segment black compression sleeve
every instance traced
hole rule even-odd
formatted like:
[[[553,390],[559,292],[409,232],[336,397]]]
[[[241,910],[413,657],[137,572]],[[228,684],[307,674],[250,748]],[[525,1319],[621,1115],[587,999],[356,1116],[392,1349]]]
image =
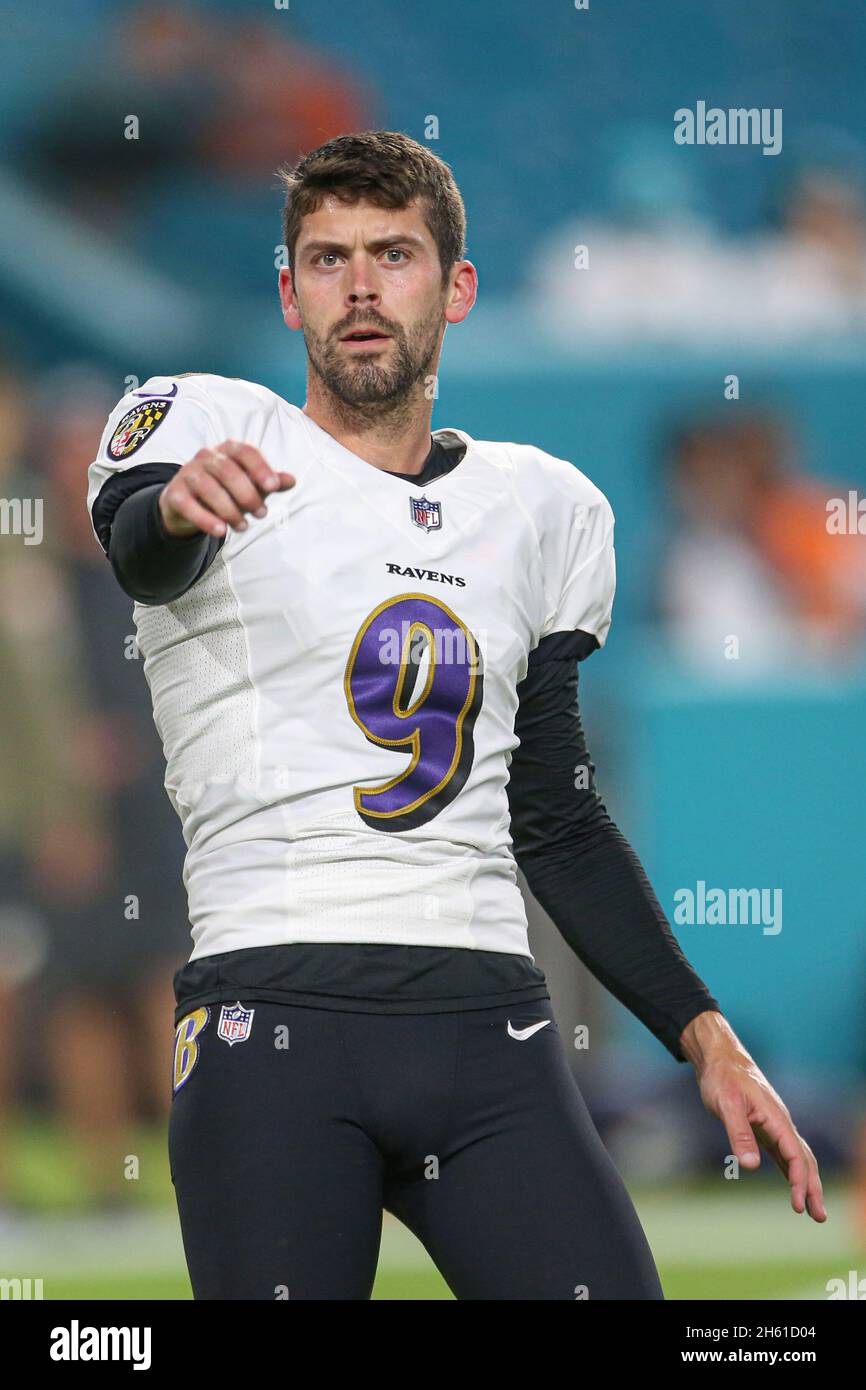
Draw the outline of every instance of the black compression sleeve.
[[[160,482],[141,488],[125,498],[115,513],[111,525],[108,556],[120,585],[133,599],[145,605],[159,605],[171,602],[182,595],[204,574],[216,555],[224,539],[201,532],[182,538],[172,536],[165,530],[158,504],[158,497],[166,483]]]
[[[678,1040],[688,1022],[703,1010],[722,1010],[684,956],[637,856],[610,817],[594,786],[595,767],[590,761],[579,714],[577,656],[587,654],[586,633],[545,637],[531,655],[526,679],[517,687],[520,701],[514,729],[522,743],[513,755],[508,789],[514,854],[531,890],[573,950],[597,979],[653,1032],[677,1061],[685,1061]]]

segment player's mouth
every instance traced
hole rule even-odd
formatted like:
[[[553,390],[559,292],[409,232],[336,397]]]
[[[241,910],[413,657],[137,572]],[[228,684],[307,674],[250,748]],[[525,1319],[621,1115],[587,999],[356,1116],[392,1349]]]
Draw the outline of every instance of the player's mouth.
[[[354,349],[359,351],[374,349],[383,345],[390,340],[390,336],[374,328],[357,328],[341,338],[340,341]]]

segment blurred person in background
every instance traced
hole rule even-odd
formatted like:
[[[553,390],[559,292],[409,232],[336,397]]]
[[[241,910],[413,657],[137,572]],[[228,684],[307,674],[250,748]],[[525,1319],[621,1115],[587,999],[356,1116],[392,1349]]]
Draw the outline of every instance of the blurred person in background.
[[[866,625],[866,535],[834,533],[828,526],[828,501],[837,488],[793,469],[790,444],[780,424],[769,416],[756,415],[705,419],[681,431],[670,447],[670,484],[678,511],[678,521],[664,552],[660,604],[670,631],[684,661],[749,679],[794,661],[840,662],[862,655]]]
[[[540,331],[561,342],[579,342],[584,336],[602,340],[678,337],[706,329],[708,267],[720,264],[722,243],[708,211],[706,193],[692,166],[683,161],[667,130],[648,123],[625,123],[604,140],[607,174],[607,206],[603,209],[584,208],[552,228],[529,260],[524,307]],[[727,301],[720,295],[720,312]]]
[[[94,806],[69,759],[67,701],[64,696],[65,668],[62,632],[57,633],[58,588],[39,542],[38,486],[23,465],[28,430],[29,391],[25,378],[7,360],[0,359],[0,481],[4,506],[4,526],[0,541],[0,703],[5,721],[0,746],[0,1211],[11,1205],[14,1194],[9,1122],[19,1079],[21,1025],[24,991],[42,966],[46,950],[46,926],[35,904],[36,886],[43,872],[62,877],[72,901],[101,869],[100,842],[93,830]]]
[[[561,342],[639,340],[693,342],[700,347],[714,340],[745,342],[788,342],[821,334],[840,336],[866,330],[866,204],[864,200],[864,151],[840,132],[825,132],[821,144],[823,160],[811,149],[797,157],[796,172],[779,188],[766,188],[773,211],[766,224],[745,235],[730,236],[716,226],[709,212],[709,190],[697,177],[694,164],[665,127],[626,123],[606,139],[609,168],[606,208],[578,211],[546,235],[530,263],[526,307],[541,331]]]
[[[848,169],[803,165],[782,197],[779,234],[768,239],[760,266],[770,324],[785,328],[789,323],[834,329],[839,332],[863,332],[866,327],[866,204],[864,200],[863,161]]]
[[[90,60],[72,65],[60,80],[44,88],[18,147],[18,163],[26,177],[44,185],[49,194],[62,197],[78,214],[93,221],[102,230],[119,229],[136,213],[136,193],[143,178],[151,189],[155,180],[174,171],[193,172],[209,113],[218,104],[219,89],[211,69],[211,54],[220,34],[201,12],[181,6],[144,5],[121,11],[103,37],[106,51],[98,84],[93,84]],[[128,138],[124,133],[130,114],[138,119],[139,138]]]
[[[375,98],[363,85],[356,72],[346,71],[334,58],[288,36],[275,43],[272,28],[267,22],[239,17],[212,54],[212,70],[220,86],[221,98],[213,109],[199,149],[205,164],[230,179],[259,187],[285,157],[287,148],[299,155],[346,130],[361,129],[372,123]]]
[[[103,379],[80,369],[67,369],[43,385],[41,410],[33,435],[46,470],[46,539],[53,596],[49,640],[65,647],[67,672],[55,696],[66,712],[65,750],[71,759],[79,804],[35,850],[35,899],[50,925],[50,949],[41,987],[49,1002],[46,1033],[49,1067],[59,1114],[87,1171],[93,1199],[110,1205],[129,1196],[122,1169],[132,1127],[143,1113],[164,1116],[173,1037],[164,1020],[172,1005],[172,973],[185,959],[184,947],[189,927],[184,896],[179,883],[184,848],[163,789],[161,751],[134,640],[130,601],[115,584],[107,562],[93,546],[89,518],[80,504],[80,476],[90,457],[93,430],[102,417],[110,391]]]
[[[275,39],[271,25],[240,15],[202,10],[196,6],[153,3],[123,8],[106,40],[109,51],[97,85],[93,83],[90,63],[70,72],[35,115],[28,136],[20,143],[21,169],[63,196],[101,228],[122,225],[137,215],[141,179],[146,179],[150,194],[175,173],[197,181],[215,174],[225,185],[225,198],[242,198],[248,182],[260,182],[289,151],[298,154],[347,128],[363,127],[371,119],[372,95],[334,60],[291,37]],[[135,139],[124,133],[131,114],[139,121]]]

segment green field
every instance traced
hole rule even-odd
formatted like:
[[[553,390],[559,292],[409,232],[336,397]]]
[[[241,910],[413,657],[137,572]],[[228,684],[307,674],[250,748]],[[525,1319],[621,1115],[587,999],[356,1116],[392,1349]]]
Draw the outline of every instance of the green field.
[[[130,1146],[140,1163],[140,1178],[125,1184],[126,1208],[100,1214],[86,1209],[87,1179],[69,1148],[50,1127],[27,1122],[15,1126],[11,1185],[16,1207],[0,1213],[0,1277],[42,1279],[45,1299],[186,1299],[191,1298],[161,1132],[149,1130]],[[827,1299],[827,1280],[847,1277],[850,1269],[866,1276],[866,1238],[854,1219],[855,1202],[844,1186],[825,1185],[829,1221],[821,1227],[792,1211],[784,1183],[776,1170],[734,1182],[630,1190],[652,1247],[668,1299]],[[439,1300],[453,1297],[419,1242],[394,1219],[386,1215],[374,1298],[389,1300]]]

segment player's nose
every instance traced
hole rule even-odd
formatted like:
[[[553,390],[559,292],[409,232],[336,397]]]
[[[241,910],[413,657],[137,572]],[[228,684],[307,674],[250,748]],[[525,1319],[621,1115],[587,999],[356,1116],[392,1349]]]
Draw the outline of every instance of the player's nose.
[[[346,299],[348,303],[354,307],[360,303],[371,304],[378,303],[380,297],[375,277],[375,273],[366,258],[356,257],[350,261],[348,268],[347,287]]]
[[[353,307],[357,307],[360,304],[378,304],[380,299],[378,292],[371,288],[365,288],[361,287],[350,290],[347,295],[347,303]]]

